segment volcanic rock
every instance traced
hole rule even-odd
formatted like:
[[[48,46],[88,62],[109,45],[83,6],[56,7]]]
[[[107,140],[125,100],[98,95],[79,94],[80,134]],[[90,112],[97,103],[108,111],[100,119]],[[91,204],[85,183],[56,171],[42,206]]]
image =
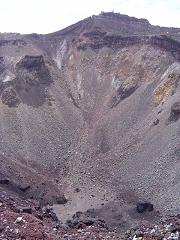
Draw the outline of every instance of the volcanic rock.
[[[143,202],[141,203],[137,203],[136,209],[138,213],[142,213],[148,211],[150,212],[153,211],[153,204],[152,204],[148,202]]]
[[[0,184],[3,184],[8,185],[9,183],[9,179],[0,179]]]
[[[171,111],[169,119],[170,123],[172,121],[177,121],[180,117],[180,102],[176,102],[172,105],[171,110]]]
[[[153,26],[146,20],[131,17],[117,13],[102,13],[85,19],[57,32],[46,34],[18,34],[8,33],[0,34],[0,96],[1,100],[0,129],[0,176],[7,176],[11,184],[3,187],[19,194],[24,198],[37,199],[42,207],[47,204],[59,203],[57,217],[63,216],[64,221],[70,218],[69,213],[73,214],[78,211],[84,212],[90,208],[96,209],[100,217],[106,215],[108,224],[113,228],[125,228],[147,216],[152,222],[155,218],[155,211],[150,214],[138,214],[132,211],[134,205],[140,199],[150,199],[159,211],[165,214],[169,211],[174,215],[178,208],[179,190],[179,170],[178,166],[179,156],[179,114],[178,105],[180,94],[180,34],[180,28]],[[148,207],[139,205],[140,211],[148,211]],[[73,191],[78,186],[81,190],[78,194]],[[26,186],[18,189],[19,183]],[[33,217],[33,213],[27,214],[28,218]],[[65,197],[60,198],[63,194],[68,197],[68,203]],[[161,124],[157,124],[157,115]],[[152,128],[153,120],[156,126]]]
[[[15,90],[16,89],[11,88],[13,87],[9,87],[5,89],[2,93],[1,97],[2,103],[9,106],[10,107],[15,107],[19,102],[19,98]]]
[[[56,203],[59,204],[66,204],[68,201],[64,195],[60,196],[56,198]]]

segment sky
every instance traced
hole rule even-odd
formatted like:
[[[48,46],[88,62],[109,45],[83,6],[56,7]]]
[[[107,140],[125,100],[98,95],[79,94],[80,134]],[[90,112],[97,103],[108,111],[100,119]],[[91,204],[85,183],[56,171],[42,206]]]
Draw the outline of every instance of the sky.
[[[112,11],[140,18],[145,18],[149,20],[151,24],[170,27],[180,27],[180,0],[0,0],[0,32],[36,33],[48,33],[60,30],[76,22],[92,15],[96,15],[103,11]]]

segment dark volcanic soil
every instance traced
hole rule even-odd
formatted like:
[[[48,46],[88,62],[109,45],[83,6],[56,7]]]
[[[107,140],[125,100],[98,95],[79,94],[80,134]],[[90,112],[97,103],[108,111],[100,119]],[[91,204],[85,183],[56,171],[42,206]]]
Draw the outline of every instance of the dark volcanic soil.
[[[180,147],[179,137],[180,133],[180,29],[152,26],[146,19],[138,19],[115,13],[103,13],[83,20],[63,30],[46,35],[32,34],[28,35],[12,34],[0,34],[0,175],[1,186],[7,191],[14,191],[24,198],[37,199],[41,205],[52,204],[57,215],[62,222],[68,220],[78,211],[85,212],[89,209],[95,209],[94,215],[104,218],[110,230],[116,228],[121,232],[145,220],[152,224],[159,219],[159,215],[175,214],[179,213],[180,183],[179,173]],[[154,212],[143,215],[137,214],[134,210],[138,201],[148,201],[154,204]],[[68,203],[59,205],[64,195]]]
[[[13,240],[17,239],[28,240],[69,240],[90,240],[94,239],[103,240],[107,239],[112,240],[139,239],[139,240],[143,239],[147,240],[152,239],[165,239],[174,240],[179,239],[180,229],[180,219],[179,215],[175,216],[170,216],[163,218],[159,214],[158,218],[154,218],[154,223],[148,221],[147,213],[141,216],[134,212],[134,213],[139,220],[139,226],[135,225],[126,231],[119,232],[115,227],[112,232],[107,225],[105,220],[97,214],[96,210],[90,209],[86,212],[77,212],[71,220],[66,221],[66,224],[59,221],[51,206],[40,207],[38,202],[34,200],[24,200],[12,192],[10,191],[4,191],[0,188],[0,239],[5,240]],[[117,221],[121,219],[121,214],[115,216]],[[156,215],[152,212],[151,217]],[[123,231],[123,223],[121,223],[122,229]],[[107,207],[105,211],[109,211]]]

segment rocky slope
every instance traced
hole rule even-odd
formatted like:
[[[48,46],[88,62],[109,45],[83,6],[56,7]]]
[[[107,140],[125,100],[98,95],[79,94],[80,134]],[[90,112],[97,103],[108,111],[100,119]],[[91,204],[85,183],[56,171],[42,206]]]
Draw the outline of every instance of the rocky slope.
[[[142,220],[140,225],[130,229],[123,233],[120,233],[115,229],[111,232],[103,219],[94,216],[95,212],[91,209],[84,213],[78,212],[72,216],[72,220],[69,220],[64,224],[58,219],[52,207],[51,206],[41,207],[38,201],[32,200],[25,200],[19,197],[10,191],[4,191],[0,187],[0,239],[6,240],[4,239],[12,240],[16,239],[31,240],[58,240],[62,239],[67,240],[88,240],[97,239],[101,240],[105,239],[124,240],[129,239],[138,240],[161,239],[178,240],[180,232],[180,216],[168,216],[158,221],[156,220],[154,224],[149,223],[148,221]]]
[[[32,34],[28,35],[12,34],[0,34],[0,93],[1,97],[0,126],[0,163],[1,182],[5,181],[4,187],[9,190],[15,189],[21,196],[39,199],[42,204],[49,202],[58,202],[58,198],[65,194],[68,201],[66,205],[54,206],[57,215],[64,221],[68,219],[77,211],[85,211],[90,208],[96,209],[96,215],[104,217],[110,228],[118,227],[125,229],[138,222],[142,218],[134,212],[134,207],[139,200],[147,200],[153,203],[155,207],[155,213],[142,217],[153,222],[157,210],[165,214],[169,212],[179,213],[179,164],[180,152],[179,139],[180,127],[179,123],[180,115],[180,29],[152,26],[146,19],[138,19],[115,13],[102,13],[88,18],[60,31],[46,35]]]

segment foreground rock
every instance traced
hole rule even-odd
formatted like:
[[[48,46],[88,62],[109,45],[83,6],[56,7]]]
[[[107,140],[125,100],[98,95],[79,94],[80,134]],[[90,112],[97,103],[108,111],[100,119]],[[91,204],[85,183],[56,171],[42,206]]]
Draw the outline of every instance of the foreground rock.
[[[88,218],[87,214],[76,214],[73,218],[72,225],[67,225],[65,226],[61,224],[52,209],[48,206],[41,209],[38,202],[30,200],[23,200],[13,194],[4,191],[0,188],[0,239],[5,239],[12,240],[16,239],[31,240],[45,240],[74,239],[78,240],[93,239],[119,239],[117,235],[113,232],[109,232],[108,229],[104,228],[102,224],[96,219],[90,220],[90,217]]]
[[[152,240],[150,239],[159,240],[161,239],[166,240],[176,240],[180,239],[180,215],[163,217],[154,224],[147,221],[142,220],[142,223],[138,226],[128,230],[124,233],[113,231],[109,231],[104,220],[93,216],[93,209],[91,209],[86,212],[77,212],[72,218],[72,220],[67,222],[66,225],[62,224],[55,215],[51,207],[47,206],[40,209],[38,201],[27,200],[23,200],[15,195],[0,189],[0,239],[4,239],[12,240],[16,239],[31,240],[95,240],[93,239],[103,240],[107,239],[112,240]],[[149,203],[142,206],[147,206],[146,211],[149,211],[152,204]],[[17,212],[18,205],[19,206],[26,211]]]
[[[104,229],[108,229],[104,220],[102,219],[96,218],[98,217],[92,216],[92,215],[90,211],[88,211],[84,213],[80,212],[77,212],[77,213],[73,215],[72,220],[68,220],[66,224],[67,224],[68,227],[72,229],[74,228],[76,229],[80,229],[88,226],[97,225],[104,228]]]
[[[162,220],[156,224],[152,225],[147,224],[143,224],[140,226],[134,229],[128,230],[126,233],[125,239],[142,240],[149,240],[154,239],[161,240],[159,239],[168,240],[176,240],[180,239],[180,215],[176,216],[170,216],[166,218],[162,218]]]

